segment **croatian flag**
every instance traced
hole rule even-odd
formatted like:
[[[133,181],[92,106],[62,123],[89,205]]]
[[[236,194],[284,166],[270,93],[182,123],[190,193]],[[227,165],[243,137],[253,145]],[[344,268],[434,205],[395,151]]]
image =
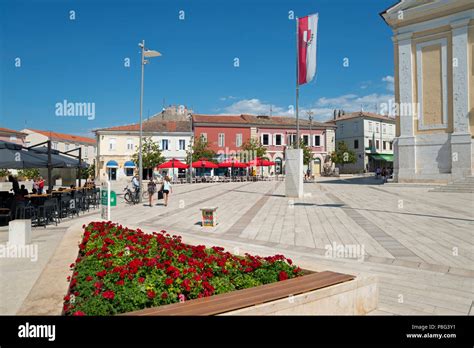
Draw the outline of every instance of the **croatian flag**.
[[[316,50],[317,34],[318,14],[315,14],[297,19],[298,23],[297,27],[298,49],[298,84],[300,85],[311,82],[316,72]]]

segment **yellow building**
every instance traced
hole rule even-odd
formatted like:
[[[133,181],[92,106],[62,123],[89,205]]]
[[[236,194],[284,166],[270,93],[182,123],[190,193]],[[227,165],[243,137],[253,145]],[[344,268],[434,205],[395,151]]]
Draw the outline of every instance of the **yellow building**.
[[[395,178],[400,182],[422,181],[427,182],[448,182],[472,175],[474,164],[473,138],[474,128],[474,0],[402,0],[380,14],[393,31],[395,74],[395,97],[398,110],[397,125],[397,136],[394,142],[395,159],[394,168]]]

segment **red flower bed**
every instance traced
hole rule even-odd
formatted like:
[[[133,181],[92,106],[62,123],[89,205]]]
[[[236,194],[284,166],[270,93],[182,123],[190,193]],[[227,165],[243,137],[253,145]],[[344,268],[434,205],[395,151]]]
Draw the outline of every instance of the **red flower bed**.
[[[301,269],[293,265],[291,260],[279,255],[264,257],[248,255],[240,256],[233,255],[219,247],[206,248],[202,245],[194,246],[182,243],[180,236],[171,236],[163,231],[159,233],[147,234],[139,230],[133,230],[108,222],[93,222],[86,226],[78,257],[75,263],[70,265],[74,275],[68,278],[70,289],[64,300],[64,310],[66,315],[111,315],[223,293],[288,279],[301,275]]]

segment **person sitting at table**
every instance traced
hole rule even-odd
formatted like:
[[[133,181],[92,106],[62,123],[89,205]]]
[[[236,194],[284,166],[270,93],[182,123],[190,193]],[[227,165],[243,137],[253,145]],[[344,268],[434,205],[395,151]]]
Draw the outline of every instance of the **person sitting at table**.
[[[29,193],[24,184],[22,184],[20,188],[20,195],[25,196],[27,196]]]
[[[43,178],[43,177],[40,176],[38,182],[38,194],[43,194],[43,191],[45,182]]]

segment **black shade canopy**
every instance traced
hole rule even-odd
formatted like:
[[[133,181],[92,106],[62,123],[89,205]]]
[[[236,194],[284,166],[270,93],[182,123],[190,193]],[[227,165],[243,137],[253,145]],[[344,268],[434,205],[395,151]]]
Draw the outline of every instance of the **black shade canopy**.
[[[46,147],[33,148],[28,150],[18,144],[2,141],[0,141],[0,168],[9,169],[43,168],[48,168],[48,148]],[[79,168],[79,160],[71,157],[60,154],[59,151],[51,149],[51,168]],[[81,168],[86,168],[89,166],[83,162],[81,164]]]

